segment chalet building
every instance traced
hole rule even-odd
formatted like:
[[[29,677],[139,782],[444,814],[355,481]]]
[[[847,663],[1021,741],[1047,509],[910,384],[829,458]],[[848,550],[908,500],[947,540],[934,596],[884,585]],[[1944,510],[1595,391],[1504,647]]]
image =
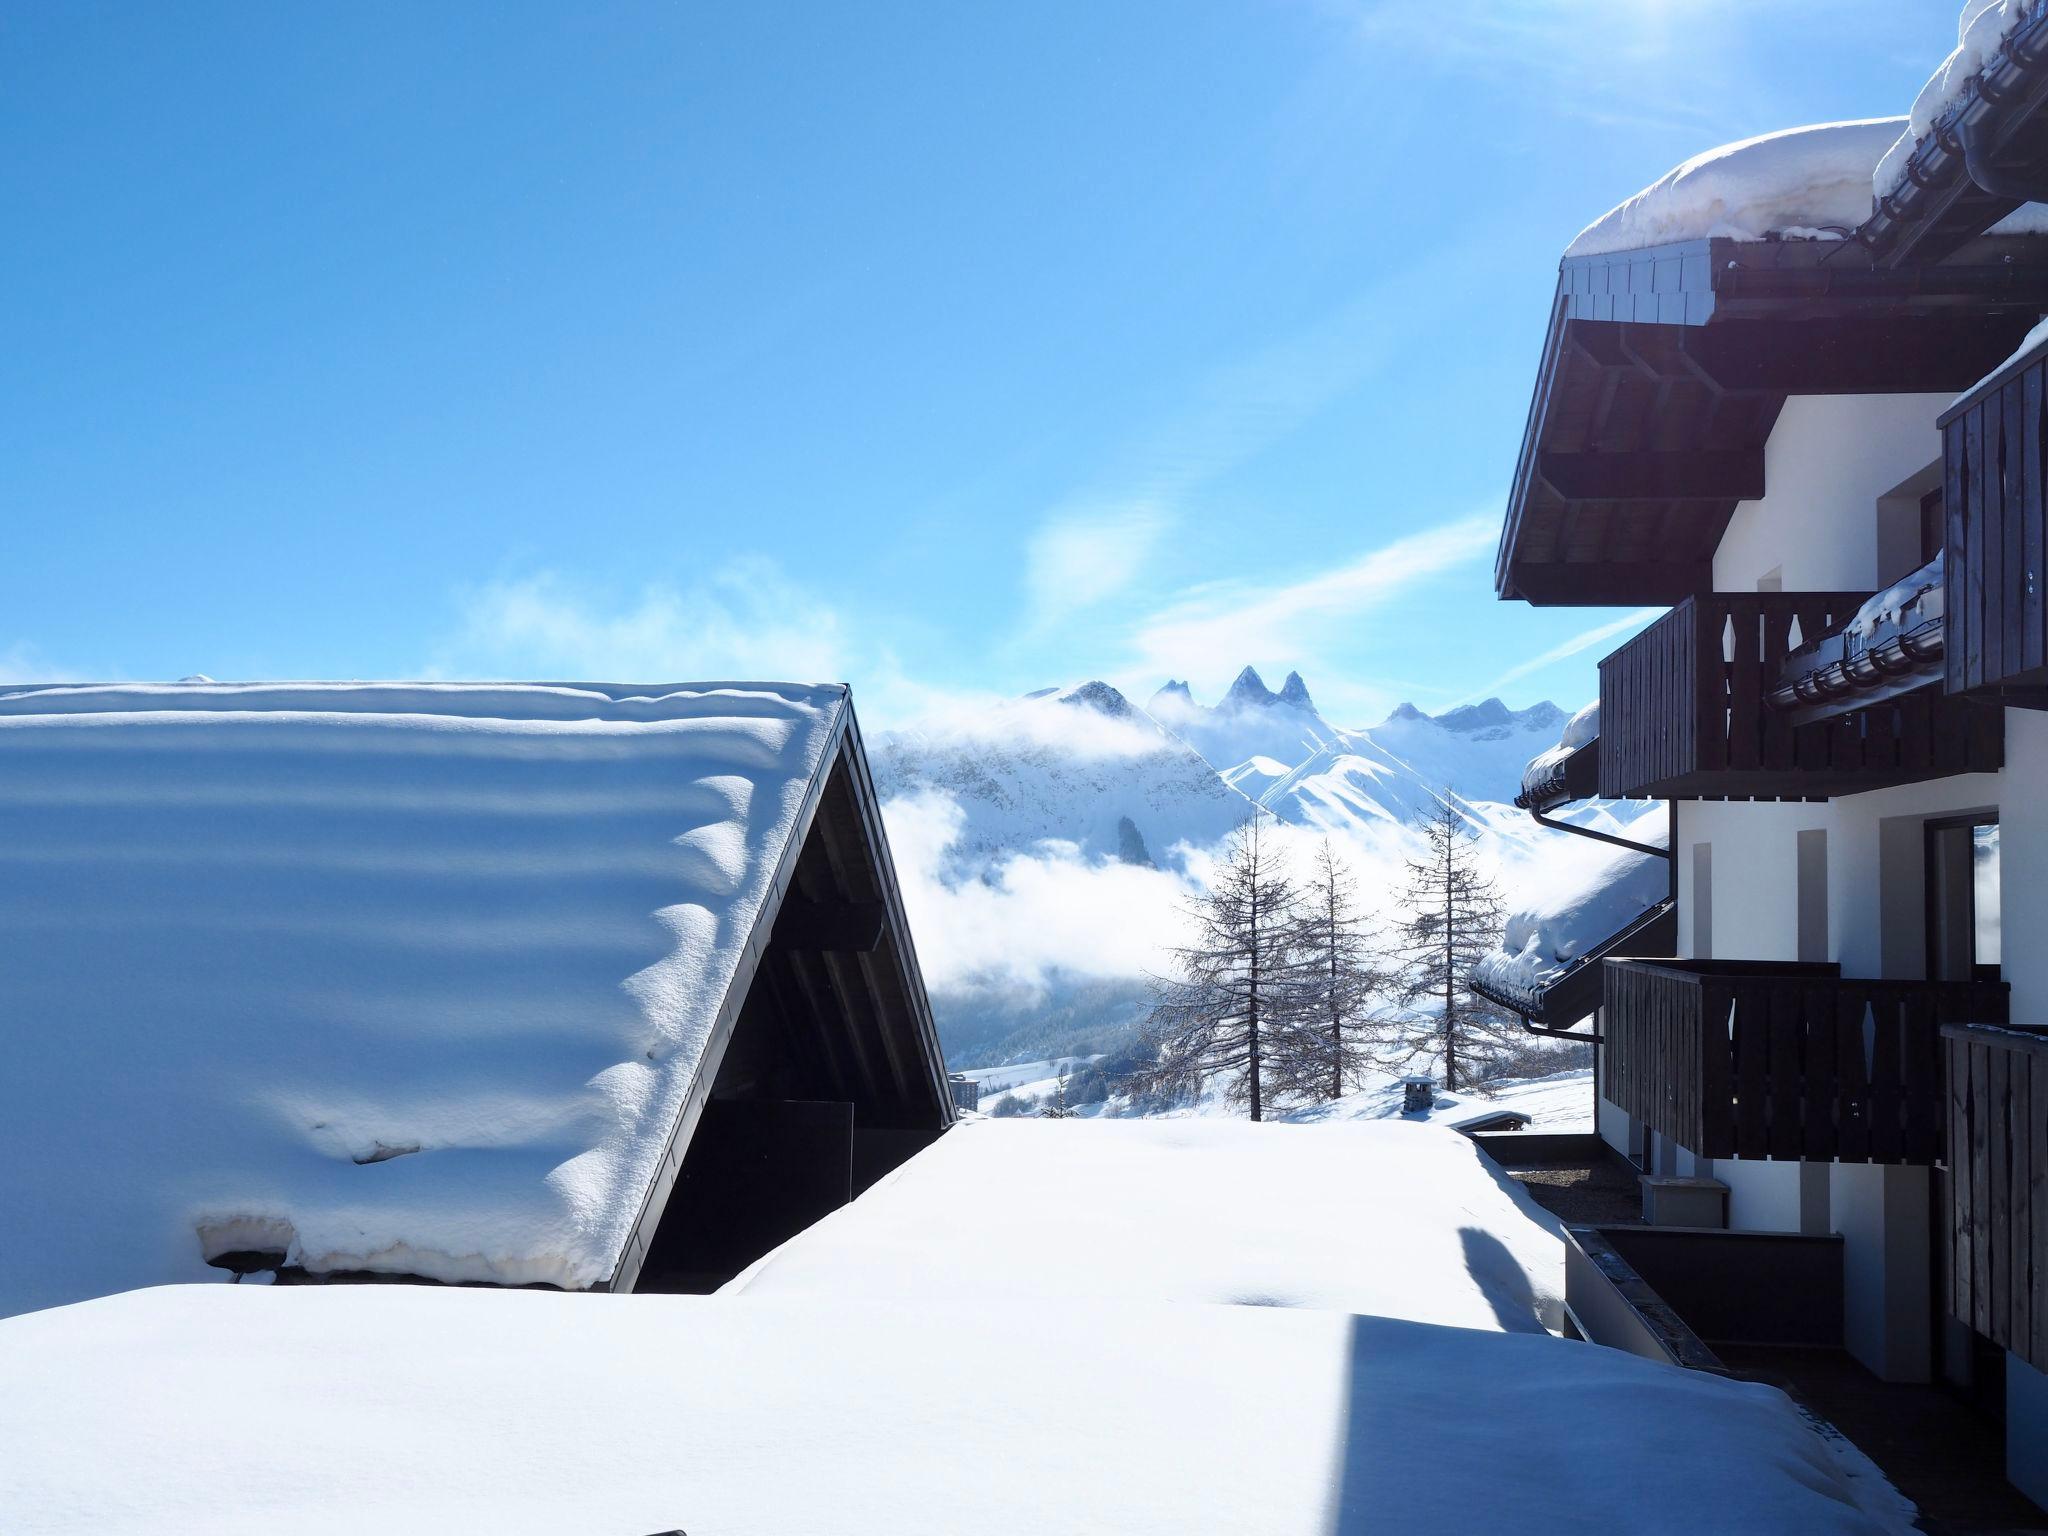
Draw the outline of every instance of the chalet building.
[[[843,687],[333,684],[222,685],[25,688],[0,694],[0,1003],[10,1058],[0,1076],[0,1316],[170,1281],[395,1279],[585,1290],[708,1290],[870,1184],[948,1128],[955,1112],[848,693]]]
[[[1997,6],[1930,86],[1910,123],[1846,124],[1770,137],[1695,160],[1589,229],[1563,260],[1495,567],[1498,596],[1537,605],[1648,604],[1670,611],[1601,661],[1597,733],[1533,766],[1523,804],[1543,814],[1590,795],[1669,802],[1669,892],[1533,988],[1480,987],[1544,1028],[1592,1018],[1599,1041],[1598,1133],[1653,1180],[1652,1193],[1687,1202],[1683,1222],[1824,1240],[1838,1251],[1809,1282],[1839,1289],[1839,1343],[1878,1378],[1972,1391],[2006,1420],[2008,1476],[2048,1505],[2048,479],[2048,209],[2048,12]],[[1843,160],[1870,166],[1874,181],[1841,218]],[[1798,1313],[1803,1281],[1787,1280],[1778,1301]]]

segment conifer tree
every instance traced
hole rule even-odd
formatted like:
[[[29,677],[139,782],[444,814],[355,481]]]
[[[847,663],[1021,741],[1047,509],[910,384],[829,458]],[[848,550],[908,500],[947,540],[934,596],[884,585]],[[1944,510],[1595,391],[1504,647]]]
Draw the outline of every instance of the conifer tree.
[[[1379,1054],[1382,1062],[1399,1070],[1431,1055],[1440,1056],[1446,1090],[1479,1081],[1490,1067],[1508,1054],[1517,1029],[1513,1016],[1470,991],[1466,979],[1473,965],[1500,942],[1504,918],[1498,889],[1479,867],[1474,836],[1447,795],[1440,795],[1438,808],[1424,825],[1427,846],[1422,857],[1408,861],[1408,883],[1396,936],[1398,950],[1407,967],[1404,1000],[1412,1006],[1433,1006],[1441,1010],[1433,1027],[1409,1030]]]
[[[1326,836],[1317,850],[1311,872],[1300,893],[1295,941],[1298,954],[1300,1027],[1284,1034],[1286,1074],[1290,1086],[1311,1098],[1341,1098],[1368,1058],[1368,1033],[1378,1025],[1377,1004],[1391,980],[1382,969],[1374,934],[1359,907],[1355,879]]]
[[[1209,891],[1188,907],[1195,931],[1191,943],[1172,952],[1177,976],[1154,980],[1155,1001],[1144,1031],[1154,1059],[1142,1074],[1142,1087],[1176,1096],[1199,1090],[1204,1081],[1228,1076],[1232,1101],[1246,1104],[1251,1120],[1261,1120],[1270,1106],[1269,1088],[1280,1083],[1299,1015],[1300,971],[1297,961],[1297,899],[1265,813],[1257,811],[1232,833]]]

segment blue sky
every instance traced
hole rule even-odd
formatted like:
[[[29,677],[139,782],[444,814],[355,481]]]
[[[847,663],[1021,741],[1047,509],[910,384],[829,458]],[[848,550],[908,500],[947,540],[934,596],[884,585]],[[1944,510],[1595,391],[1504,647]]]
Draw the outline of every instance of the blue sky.
[[[0,530],[0,676],[850,676],[870,717],[1099,674],[1145,693],[1171,672],[1212,694],[1243,664],[1300,670],[1342,723],[1369,723],[1402,697],[1436,709],[1480,695],[1581,702],[1626,613],[1496,604],[1490,562],[1559,252],[1580,226],[1698,149],[1796,123],[1901,112],[1954,37],[1955,0],[1484,0],[1058,0],[994,7],[934,4],[20,6],[0,22]]]

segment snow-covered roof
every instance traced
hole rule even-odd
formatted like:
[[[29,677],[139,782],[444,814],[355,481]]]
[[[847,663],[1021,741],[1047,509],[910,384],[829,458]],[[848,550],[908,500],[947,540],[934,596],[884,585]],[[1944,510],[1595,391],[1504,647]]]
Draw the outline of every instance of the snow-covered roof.
[[[1587,227],[1567,248],[1566,258],[1599,255],[1703,238],[1758,240],[1774,237],[1840,240],[1870,216],[1872,173],[1905,126],[1904,118],[1883,118],[1800,127],[1756,136],[1694,156]]]
[[[153,1536],[358,1536],[361,1532],[488,1531],[497,1536],[739,1531],[766,1536],[1042,1536],[1042,1532],[1302,1536],[1389,1530],[1431,1536],[1491,1527],[1536,1535],[1616,1527],[1649,1536],[1718,1532],[1867,1536],[1891,1528],[1856,1507],[1861,1484],[1777,1389],[1671,1367],[1582,1342],[1260,1306],[1017,1305],[963,1294],[941,1309],[866,1291],[853,1296],[571,1296],[396,1286],[311,1288],[165,1287],[0,1322],[0,1523],[44,1536],[147,1530]],[[1320,1225],[1334,1236],[1354,1219],[1340,1193]],[[1404,1263],[1406,1233],[1385,1232],[1378,1261]]]
[[[715,683],[643,689],[574,684],[311,684],[43,687],[0,694],[0,1003],[10,1047],[0,1095],[0,1314],[166,1280],[218,1277],[205,1261],[235,1250],[283,1250],[303,1268],[578,1287],[604,1283],[621,1262],[686,1110],[708,1087],[700,1070],[765,908],[789,882],[797,832],[850,722],[842,687]]]
[[[1945,113],[1967,99],[2008,36],[2038,8],[2031,0],[1965,0],[1959,17],[1957,46],[1941,61],[1904,116],[1824,124],[1761,135],[1696,155],[1586,228],[1567,249],[1566,257],[1605,255],[1698,238],[1841,240],[1868,220],[1879,201],[1897,194],[1907,181],[1909,164]],[[1997,235],[2048,234],[2048,205],[2027,203],[2005,216],[1987,232]]]
[[[1229,1303],[1322,1308],[1473,1328],[1537,1331],[1561,1318],[1564,1256],[1557,1223],[1455,1131],[1433,1125],[1375,1122],[1294,1125],[1205,1120],[1018,1120],[964,1123],[870,1191],[765,1257],[728,1287],[748,1297],[869,1294],[907,1298],[975,1297],[993,1309],[1016,1309],[1018,1296]]]
[[[1535,999],[1590,954],[1665,901],[1670,893],[1668,861],[1653,855],[1619,850],[1566,878],[1509,917],[1500,949],[1481,958],[1472,977],[1492,995]],[[1662,846],[1669,838],[1662,814],[1651,810],[1628,829],[1631,839]]]
[[[1567,763],[1576,753],[1597,740],[1599,732],[1599,702],[1595,700],[1574,714],[1565,724],[1558,744],[1537,755],[1528,762],[1521,779],[1522,793],[1517,800],[1525,804],[1563,775]]]

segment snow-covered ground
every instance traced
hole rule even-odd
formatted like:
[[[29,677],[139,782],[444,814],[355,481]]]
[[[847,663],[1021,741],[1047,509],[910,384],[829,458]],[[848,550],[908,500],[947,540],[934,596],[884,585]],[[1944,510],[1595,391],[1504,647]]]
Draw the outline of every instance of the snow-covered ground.
[[[806,790],[845,703],[844,689],[760,685],[647,692],[585,685],[196,685],[0,690],[0,965],[8,1024],[0,1096],[0,1314],[171,1280],[216,1278],[205,1260],[233,1250],[274,1249],[307,1266],[584,1287],[610,1274],[641,1206]]]
[[[1380,1080],[1343,1098],[1289,1112],[1284,1119],[1302,1123],[1332,1120],[1412,1120],[1459,1129],[1507,1109],[1530,1117],[1529,1131],[1591,1131],[1594,1123],[1594,1093],[1592,1069],[1579,1068],[1528,1079],[1508,1079],[1486,1084],[1477,1090],[1437,1091],[1430,1112],[1412,1116],[1403,1112],[1404,1092],[1399,1079]]]
[[[271,1536],[492,1532],[494,1536],[815,1536],[1109,1536],[1333,1536],[1628,1531],[1634,1536],[1871,1536],[1885,1528],[1859,1512],[1825,1445],[1778,1392],[1560,1339],[1321,1311],[1100,1299],[1088,1307],[863,1287],[840,1295],[587,1296],[417,1288],[162,1287],[0,1322],[0,1529],[29,1536]],[[1386,1232],[1377,1262],[1400,1266],[1406,1234]]]
[[[975,1121],[964,1124],[855,1201],[758,1262],[727,1289],[750,1296],[877,1294],[976,1297],[995,1307],[1015,1293],[1074,1298],[1124,1297],[1325,1308],[1473,1328],[1537,1331],[1562,1319],[1563,1245],[1556,1221],[1480,1153],[1469,1138],[1438,1126],[1401,1123],[1285,1124],[1184,1119],[1104,1121]]]

